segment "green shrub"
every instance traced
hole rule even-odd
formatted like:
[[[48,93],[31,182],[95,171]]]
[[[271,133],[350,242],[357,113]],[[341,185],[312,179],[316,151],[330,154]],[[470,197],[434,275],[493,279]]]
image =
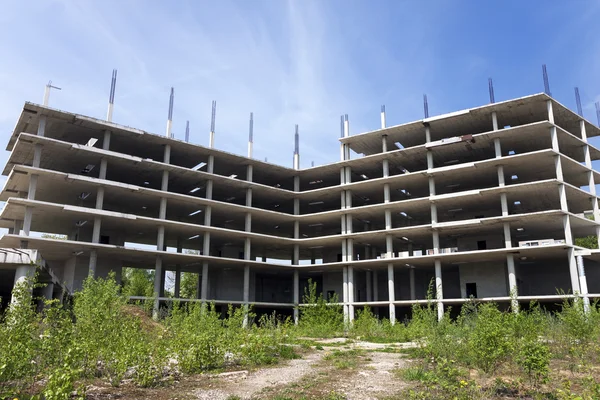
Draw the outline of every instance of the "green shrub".
[[[322,294],[317,295],[316,283],[309,279],[308,284],[304,292],[303,301],[306,305],[300,308],[299,330],[304,335],[315,337],[331,337],[337,335],[342,334],[344,330],[344,324],[343,309],[341,305],[338,305],[338,298],[336,294],[328,301],[324,299]]]
[[[511,334],[511,329],[507,314],[500,311],[494,303],[489,303],[478,306],[477,315],[473,328],[469,332],[466,345],[471,355],[471,363],[487,373],[493,372],[501,362],[505,361],[509,356],[513,347],[513,342]]]
[[[516,358],[517,364],[522,367],[527,374],[530,380],[530,382],[537,386],[541,383],[547,382],[549,374],[550,351],[546,344],[537,340],[526,340],[520,344]]]

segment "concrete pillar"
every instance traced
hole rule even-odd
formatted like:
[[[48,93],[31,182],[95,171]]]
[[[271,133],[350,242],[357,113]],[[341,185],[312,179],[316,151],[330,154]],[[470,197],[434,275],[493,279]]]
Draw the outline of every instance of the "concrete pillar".
[[[33,288],[34,280],[36,269],[35,265],[19,265],[15,271],[15,275],[13,288],[17,286],[25,286],[27,290],[31,293]],[[17,301],[17,300],[13,291],[11,302]]]
[[[157,250],[162,251],[164,251],[165,237],[165,230],[164,226],[160,226],[158,227],[157,240]]]
[[[501,145],[500,138],[494,138],[494,142],[495,156],[497,158],[501,158],[502,156]]]
[[[42,289],[42,297],[46,300],[52,300],[54,293],[54,283],[47,283]]]
[[[442,277],[441,262],[438,258],[435,261],[435,272],[436,292],[437,308],[438,316],[438,320],[442,320],[444,314],[443,293]]]
[[[39,118],[38,128],[37,131],[37,135],[43,137],[45,136],[45,131],[47,119],[48,118],[44,115],[40,115]]]
[[[347,287],[348,293],[348,312],[349,322],[352,324],[354,320],[354,292],[355,294],[354,285],[354,274],[353,267],[349,265],[347,274],[348,280],[348,289]]]
[[[25,211],[23,222],[23,229],[22,231],[24,236],[29,236],[32,222],[32,218],[33,208],[29,206],[26,206]]]
[[[38,175],[36,174],[32,174],[31,176],[30,174],[29,186],[27,195],[27,199],[31,200],[35,200],[35,195],[37,187],[38,179]]]
[[[507,194],[505,193],[501,193],[500,195],[501,205],[502,217],[507,216],[509,215],[507,198]]]
[[[590,307],[590,303],[588,295],[587,279],[586,279],[583,256],[579,255],[576,258],[578,268],[579,278],[580,289],[580,293],[583,299],[584,305],[584,309],[585,313],[589,313]]]
[[[426,143],[427,143],[431,142],[431,138],[430,127],[429,123],[425,123],[425,137]]]
[[[580,286],[579,275],[577,269],[577,262],[575,258],[574,252],[576,251],[571,246],[568,250],[568,256],[569,270],[572,288],[572,292],[575,294],[581,294],[581,290]]]
[[[299,319],[299,306],[298,306],[300,302],[299,283],[299,271],[296,269],[293,274],[293,296],[294,308],[293,312],[294,322],[297,326]]]
[[[426,156],[427,158],[427,167],[428,169],[432,169],[434,168],[433,153],[432,154],[431,150],[427,150]]]
[[[505,182],[504,169],[502,165],[498,165],[497,168],[498,182],[498,186],[501,187],[505,186]]]
[[[366,285],[366,301],[371,303],[372,299],[372,272],[367,270],[365,273]]]
[[[349,316],[348,311],[349,313],[348,304],[348,267],[344,265],[343,270],[343,306],[344,322],[348,324],[349,318]]]
[[[382,162],[382,166],[383,176],[385,178],[389,177],[389,161],[386,159],[385,158]]]
[[[250,296],[250,287],[249,289],[250,281],[250,268],[248,264],[244,267],[243,290],[244,313],[243,327],[247,327],[248,323],[248,315]]]
[[[519,311],[518,294],[518,290],[516,276],[514,258],[514,254],[507,254],[507,267],[509,286],[509,295],[511,298],[511,307],[512,311],[516,313]]]
[[[415,270],[412,266],[409,270],[409,279],[410,295],[410,299],[412,300],[416,300],[415,281]]]
[[[35,144],[34,147],[34,152],[33,156],[32,165],[35,168],[39,168],[41,163],[41,159],[43,146],[40,144]]]
[[[180,298],[181,275],[181,269],[179,265],[178,264],[175,268],[175,273],[174,271],[175,276],[174,289],[174,297],[176,298]]]
[[[374,271],[376,270],[372,271],[372,275],[373,293],[373,301],[377,301],[379,300],[378,289],[378,271]]]
[[[388,273],[388,294],[390,323],[394,325],[396,321],[395,310],[395,294],[394,271],[394,267],[391,263],[387,265]]]
[[[201,281],[201,300],[205,302],[208,298],[208,262],[203,262],[202,268]]]
[[[102,180],[106,179],[107,169],[107,160],[106,158],[102,158],[100,163],[99,174],[99,179],[103,179]]]
[[[496,131],[500,128],[498,128],[497,114],[494,110],[492,113],[492,118],[493,130]]]
[[[554,117],[553,112],[552,101],[551,100],[547,100],[547,104],[548,120],[549,122],[554,123]]]
[[[92,278],[96,278],[97,258],[97,251],[95,250],[91,250],[90,253],[89,263],[88,272],[88,276]]]
[[[511,248],[512,246],[512,242],[510,228],[510,224],[509,222],[505,222],[503,225],[504,233],[505,244],[505,248]]]
[[[105,150],[109,150],[110,146],[111,131],[107,130],[104,131],[104,136],[102,145],[102,149]]]
[[[438,222],[437,207],[437,205],[436,204],[432,202],[430,207],[431,211],[431,220],[432,224],[434,224]]]
[[[432,235],[433,249],[433,253],[435,254],[439,254],[440,250],[439,232],[437,230],[433,230]]]
[[[103,203],[105,191],[104,187],[99,187],[97,190],[96,202],[96,206],[95,204],[96,209],[102,209],[103,207]]]
[[[159,309],[160,303],[159,298],[163,289],[161,286],[164,283],[162,278],[163,276],[162,259],[159,255],[156,258],[155,266],[154,289],[153,294],[154,298],[153,313],[153,319],[157,320],[159,317]]]

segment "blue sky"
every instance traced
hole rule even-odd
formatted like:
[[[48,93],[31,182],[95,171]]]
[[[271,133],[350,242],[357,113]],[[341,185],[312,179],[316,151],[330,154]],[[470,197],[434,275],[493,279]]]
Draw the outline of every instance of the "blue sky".
[[[49,79],[63,90],[51,93],[50,106],[96,117],[105,118],[112,68],[119,69],[113,121],[161,134],[165,131],[170,86],[175,86],[174,133],[182,139],[186,120],[191,120],[191,142],[207,145],[212,100],[217,100],[216,147],[239,154],[246,154],[249,112],[255,112],[255,157],[288,166],[292,165],[294,123],[300,126],[301,167],[338,160],[339,115],[348,113],[352,135],[379,127],[379,105],[386,104],[388,124],[398,124],[423,117],[422,94],[428,94],[430,114],[434,115],[488,103],[487,77],[493,77],[497,101],[544,91],[540,65],[547,63],[553,97],[575,110],[573,87],[579,85],[586,118],[596,123],[593,102],[600,100],[600,36],[597,28],[600,17],[600,1],[451,1],[317,0],[197,1],[107,0],[99,1],[47,0],[4,0],[0,6],[0,130],[0,141],[6,144],[25,100],[41,103],[45,85]],[[9,153],[0,155],[3,164]]]

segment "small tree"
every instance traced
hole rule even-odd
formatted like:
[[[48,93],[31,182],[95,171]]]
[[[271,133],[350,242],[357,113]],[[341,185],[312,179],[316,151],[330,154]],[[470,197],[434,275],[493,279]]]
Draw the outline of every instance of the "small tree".
[[[327,337],[336,335],[343,331],[344,327],[344,322],[342,306],[338,304],[338,297],[335,293],[327,302],[321,293],[317,295],[316,283],[309,279],[308,284],[304,291],[303,301],[306,305],[300,309],[301,313],[299,321],[300,329],[307,335],[317,337]]]

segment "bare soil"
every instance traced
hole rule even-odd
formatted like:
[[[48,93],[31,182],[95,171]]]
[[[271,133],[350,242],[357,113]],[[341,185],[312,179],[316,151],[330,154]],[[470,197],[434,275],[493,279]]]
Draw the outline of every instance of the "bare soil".
[[[405,383],[392,373],[394,369],[403,368],[407,361],[404,355],[389,350],[400,348],[397,344],[388,344],[382,345],[363,342],[341,343],[337,340],[332,348],[325,340],[320,351],[314,348],[303,353],[302,358],[288,361],[274,366],[242,371],[182,377],[179,381],[167,383],[163,387],[144,389],[126,383],[117,388],[111,387],[106,383],[97,381],[88,386],[86,399],[109,399],[206,400],[246,399],[267,400],[275,398],[282,399],[316,399],[336,395],[340,398],[367,400],[390,396],[405,388]],[[336,355],[343,358],[344,362],[335,362]]]

